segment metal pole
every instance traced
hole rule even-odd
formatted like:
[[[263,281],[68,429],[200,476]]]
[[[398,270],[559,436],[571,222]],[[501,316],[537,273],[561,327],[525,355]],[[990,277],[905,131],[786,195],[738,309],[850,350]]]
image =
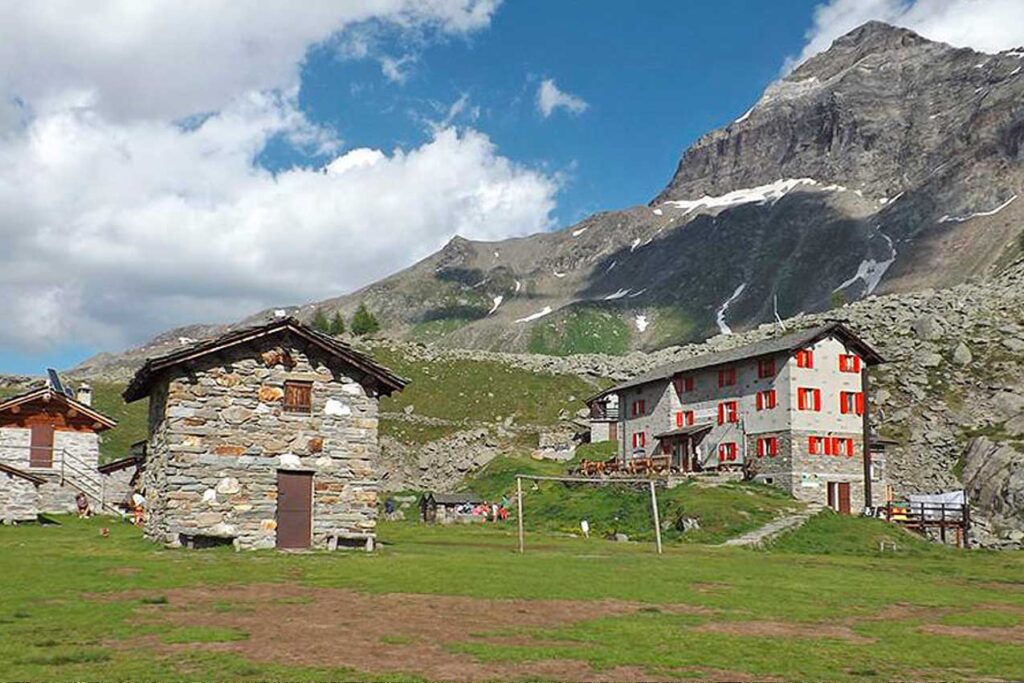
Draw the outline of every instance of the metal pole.
[[[517,512],[518,534],[518,550],[520,554],[524,553],[524,536],[523,507],[522,479],[517,476]]]
[[[660,526],[660,520],[656,496],[655,483],[652,479],[649,483],[654,522],[657,553],[662,555],[662,542]]]

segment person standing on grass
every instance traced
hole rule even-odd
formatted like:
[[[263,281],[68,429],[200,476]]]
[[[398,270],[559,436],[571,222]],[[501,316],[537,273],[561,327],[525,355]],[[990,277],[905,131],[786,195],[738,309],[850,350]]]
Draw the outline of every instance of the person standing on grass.
[[[583,519],[580,523],[581,530],[585,538],[589,539],[590,535],[590,527],[588,519]]]

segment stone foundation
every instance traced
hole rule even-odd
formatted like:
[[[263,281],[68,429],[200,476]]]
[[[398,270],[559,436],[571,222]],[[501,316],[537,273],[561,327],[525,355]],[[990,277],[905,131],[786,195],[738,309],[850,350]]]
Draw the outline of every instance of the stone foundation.
[[[4,524],[12,524],[36,521],[40,512],[39,502],[40,498],[39,491],[35,484],[20,477],[0,472],[0,521]]]

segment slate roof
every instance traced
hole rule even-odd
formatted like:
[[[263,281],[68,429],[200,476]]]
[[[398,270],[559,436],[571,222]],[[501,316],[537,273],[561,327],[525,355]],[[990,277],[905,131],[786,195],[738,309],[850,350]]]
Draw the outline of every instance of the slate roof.
[[[347,344],[305,325],[293,317],[279,318],[267,324],[236,329],[219,337],[200,341],[159,357],[147,359],[123,393],[124,400],[131,402],[149,395],[153,385],[165,370],[223,350],[278,334],[291,333],[320,348],[327,353],[340,358],[350,365],[372,377],[377,381],[383,394],[387,395],[400,390],[408,384],[408,380],[397,375],[365,354],[354,349]]]
[[[60,392],[54,391],[49,385],[43,385],[0,401],[0,412],[40,399],[47,401],[55,401],[63,404],[69,409],[73,409],[100,424],[102,429],[114,428],[118,422],[89,406]]]
[[[427,493],[423,499],[432,498],[436,504],[443,505],[451,505],[476,504],[484,502],[484,498],[475,494],[469,493],[454,493],[450,494],[440,493]]]
[[[867,365],[874,365],[884,362],[883,358],[865,342],[841,323],[834,322],[828,324],[791,333],[722,351],[705,354],[663,365],[617,385],[595,396],[591,400],[610,394],[656,381],[668,379],[677,375],[713,367],[785,352],[792,352],[810,345],[826,337],[834,335],[859,354]]]
[[[654,438],[659,439],[669,438],[679,436],[684,436],[691,435],[710,430],[714,427],[711,423],[705,423],[701,424],[697,424],[675,429],[659,434],[654,435]]]

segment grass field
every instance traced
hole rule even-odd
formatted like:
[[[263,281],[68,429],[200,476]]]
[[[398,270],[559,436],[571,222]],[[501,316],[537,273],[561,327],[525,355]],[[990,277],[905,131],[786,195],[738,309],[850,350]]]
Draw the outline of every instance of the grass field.
[[[435,528],[406,523],[382,524],[379,553],[292,554],[165,550],[145,542],[134,528],[119,523],[60,519],[60,525],[0,528],[0,680],[171,680],[502,679],[593,680],[597,679],[1010,680],[1024,679],[1024,554],[951,551],[902,537],[896,553],[877,553],[877,536],[896,532],[880,522],[825,515],[765,551],[670,543],[664,556],[655,556],[649,543],[613,543],[532,532],[525,556],[517,555],[511,527]],[[98,534],[104,523],[112,527],[109,539]],[[816,552],[833,537],[829,555]]]

